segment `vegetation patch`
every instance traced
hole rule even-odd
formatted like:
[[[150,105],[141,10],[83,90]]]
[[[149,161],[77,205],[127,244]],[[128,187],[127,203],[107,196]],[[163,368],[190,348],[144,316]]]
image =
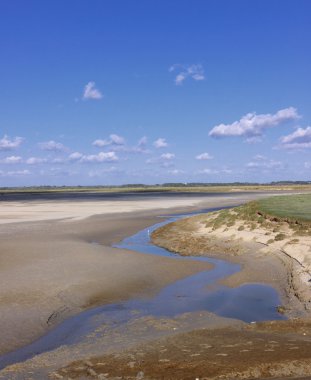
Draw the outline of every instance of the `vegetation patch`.
[[[228,209],[213,213],[209,219],[205,221],[205,226],[210,228],[214,231],[220,228],[234,226],[236,222],[244,221],[244,223],[238,227],[238,231],[248,230],[253,231],[259,228],[262,228],[276,234],[274,238],[277,241],[284,240],[287,236],[283,233],[285,228],[290,228],[297,235],[311,235],[311,194],[305,194],[301,195],[277,196],[250,202],[242,206],[232,209]]]

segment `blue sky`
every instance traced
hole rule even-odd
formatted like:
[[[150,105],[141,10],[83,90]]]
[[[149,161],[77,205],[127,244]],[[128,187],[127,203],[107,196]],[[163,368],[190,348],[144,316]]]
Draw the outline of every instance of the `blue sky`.
[[[133,183],[254,181],[263,182],[282,180],[311,180],[311,65],[311,2],[307,0],[132,0],[27,0],[0,0],[1,87],[0,104],[0,186],[57,185],[103,185]]]

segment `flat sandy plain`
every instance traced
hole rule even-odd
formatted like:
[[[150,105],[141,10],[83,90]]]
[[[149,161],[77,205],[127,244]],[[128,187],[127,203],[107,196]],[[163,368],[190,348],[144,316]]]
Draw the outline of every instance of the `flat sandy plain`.
[[[166,198],[133,199],[94,201],[13,201],[0,203],[0,236],[1,240],[0,261],[0,354],[9,352],[34,340],[70,316],[97,305],[107,304],[134,297],[146,297],[151,296],[170,283],[199,271],[208,269],[208,265],[192,261],[180,261],[112,248],[111,245],[140,230],[159,221],[160,216],[168,213],[239,204],[262,195],[237,193],[224,196],[203,197],[199,195],[195,197],[179,196]],[[279,324],[272,333],[270,324],[252,327],[237,321],[216,317],[209,312],[186,314],[170,320],[158,320],[154,318],[139,318],[127,326],[126,331],[102,327],[97,339],[93,337],[78,344],[58,349],[8,367],[0,372],[0,379],[97,378],[148,378],[187,379],[202,378],[209,373],[199,360],[203,358],[204,345],[214,347],[217,341],[223,342],[214,355],[214,371],[205,378],[217,378],[228,373],[229,378],[233,378],[232,371],[246,372],[248,363],[255,363],[258,358],[249,359],[245,354],[240,359],[232,354],[230,366],[225,365],[226,349],[235,346],[246,350],[247,334],[254,334],[250,340],[259,347],[266,339],[272,341],[279,328]],[[295,368],[303,368],[302,362],[298,365],[292,364],[299,358],[309,361],[311,344],[308,339],[310,327],[306,324],[301,327],[303,336],[303,344],[295,338],[281,336],[289,353],[289,359],[294,369],[287,374],[299,374]],[[271,344],[268,348],[263,343],[260,352],[275,352],[281,344]],[[172,357],[174,344],[184,346],[178,359]],[[203,347],[200,352],[195,350],[196,341]],[[275,375],[282,374],[276,362]],[[210,365],[212,359],[205,357],[204,361]],[[102,355],[109,355],[100,359],[91,359]],[[68,364],[78,360],[82,361],[77,364]],[[177,367],[186,362],[184,369]],[[144,360],[136,359],[140,356],[145,356]],[[248,373],[254,377],[255,371]],[[203,371],[195,370],[199,366]],[[164,355],[169,350],[169,356]]]

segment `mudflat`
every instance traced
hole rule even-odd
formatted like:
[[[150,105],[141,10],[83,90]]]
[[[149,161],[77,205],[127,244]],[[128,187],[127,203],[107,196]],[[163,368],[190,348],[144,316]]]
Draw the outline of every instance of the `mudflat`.
[[[120,205],[94,202],[15,202],[0,205],[2,220],[0,231],[1,244],[0,309],[1,337],[0,353],[5,353],[32,341],[68,317],[93,306],[115,302],[133,297],[149,297],[171,282],[209,268],[209,264],[195,261],[181,261],[112,248],[111,245],[140,230],[159,221],[163,213],[194,210],[203,208],[236,205],[261,196],[257,194],[230,195],[226,197],[170,199],[139,201],[122,201]],[[92,378],[97,372],[103,379],[109,371],[108,379],[121,375],[137,378],[138,374],[150,368],[147,378],[176,378],[173,373],[181,373],[184,363],[184,352],[192,359],[187,365],[195,365],[202,353],[191,347],[199,342],[206,346],[211,338],[216,346],[218,335],[226,332],[228,347],[243,342],[245,324],[204,312],[200,314],[193,313],[166,320],[159,320],[155,318],[138,318],[120,330],[104,326],[97,332],[97,339],[90,335],[83,343],[64,347],[38,356],[25,362],[9,366],[0,372],[0,379],[17,379],[26,377],[30,379],[55,378]],[[154,358],[153,344],[164,352],[182,344],[185,351],[177,351],[176,357],[159,358],[159,363]],[[147,358],[141,366],[127,363],[121,372],[124,355],[119,353],[127,349],[128,356],[135,357],[136,351]],[[221,369],[226,352],[217,351],[215,357],[206,361],[209,365],[217,359]],[[171,361],[172,365],[167,377],[161,372],[157,372],[160,366]],[[309,332],[305,325],[303,332],[303,341],[308,340]],[[110,363],[107,368],[102,364],[94,364],[100,354],[104,355],[96,363]],[[262,265],[263,270],[271,266],[271,262]],[[188,378],[188,370],[178,378]],[[294,348],[289,359],[295,361]],[[11,218],[5,216],[9,211],[12,207]],[[68,364],[76,360],[81,360],[78,364]],[[281,267],[278,263],[273,274]],[[219,370],[214,376],[224,373]],[[133,346],[138,348],[131,352]],[[294,339],[298,339],[296,331]],[[285,327],[286,335],[289,328]]]
[[[150,296],[167,284],[178,279],[208,268],[208,264],[193,262],[184,263],[180,261],[112,248],[111,245],[140,230],[161,220],[158,216],[169,211],[185,210],[203,207],[212,207],[225,203],[238,203],[244,200],[244,196],[229,197],[225,200],[221,197],[208,198],[198,196],[192,198],[184,197],[133,199],[94,201],[82,200],[14,201],[0,203],[0,264],[0,322],[1,326],[0,339],[0,353],[9,352],[34,340],[68,317],[96,305],[107,304],[132,297]]]

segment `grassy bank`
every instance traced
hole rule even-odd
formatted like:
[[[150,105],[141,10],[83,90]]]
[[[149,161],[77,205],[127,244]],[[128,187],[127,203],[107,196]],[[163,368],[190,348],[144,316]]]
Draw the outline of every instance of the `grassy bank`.
[[[238,231],[248,230],[252,231],[261,227],[268,231],[276,233],[281,230],[282,225],[286,224],[292,231],[296,235],[307,235],[311,234],[311,194],[305,194],[301,195],[294,195],[273,197],[251,202],[245,205],[229,210],[223,210],[214,214],[214,218],[209,218],[206,222],[206,227],[210,227],[213,231],[225,227],[229,228],[234,226],[238,223]],[[286,237],[282,233],[275,235],[274,239],[279,240]]]

